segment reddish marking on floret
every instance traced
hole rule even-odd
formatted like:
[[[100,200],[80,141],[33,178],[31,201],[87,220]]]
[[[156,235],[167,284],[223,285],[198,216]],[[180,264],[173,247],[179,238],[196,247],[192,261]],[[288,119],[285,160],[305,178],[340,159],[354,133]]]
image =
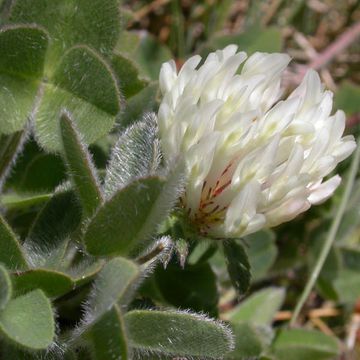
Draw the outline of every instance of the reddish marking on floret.
[[[220,187],[221,188],[215,189],[213,197],[217,197],[219,195],[231,184],[231,180],[229,180],[229,181]]]

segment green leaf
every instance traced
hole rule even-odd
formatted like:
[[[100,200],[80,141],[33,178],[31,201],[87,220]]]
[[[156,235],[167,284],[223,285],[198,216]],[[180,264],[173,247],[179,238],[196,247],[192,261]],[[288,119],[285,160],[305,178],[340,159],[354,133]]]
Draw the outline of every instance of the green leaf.
[[[215,253],[218,249],[218,246],[212,241],[198,241],[195,246],[190,253],[187,259],[187,263],[190,265],[194,265],[203,263],[208,261]]]
[[[27,194],[27,195],[14,194],[10,193],[11,194],[6,194],[1,197],[0,201],[1,205],[6,207],[8,209],[17,209],[19,210],[28,208],[33,207],[48,201],[51,198],[52,194],[37,194],[31,195]]]
[[[146,87],[134,96],[130,98],[128,102],[124,112],[120,114],[120,125],[124,128],[132,124],[137,121],[141,118],[148,113],[156,110],[156,97],[159,89],[158,82],[152,82]]]
[[[16,270],[24,268],[27,268],[27,263],[16,235],[14,233],[3,217],[0,214],[0,260],[8,269],[12,270]]]
[[[252,277],[254,281],[258,280],[264,277],[268,272],[271,267],[274,263],[276,259],[278,253],[277,248],[275,244],[275,237],[273,232],[269,230],[259,231],[253,234],[246,236],[245,240],[248,245],[247,252],[251,269]]]
[[[144,177],[154,174],[158,167],[160,162],[160,145],[157,136],[157,130],[156,119],[152,116],[146,116],[144,119],[131,126],[122,133],[113,148],[110,161],[106,171],[104,190],[107,196],[111,196],[118,190],[137,178]]]
[[[69,241],[69,235],[79,226],[81,219],[81,211],[75,195],[73,191],[60,189],[52,197],[42,208],[34,222],[25,241],[24,246],[34,266],[46,266],[47,260],[51,258],[51,254],[62,246],[64,242]]]
[[[131,291],[134,290],[134,286],[139,276],[139,269],[137,265],[131,261],[124,258],[119,257],[108,262],[103,268],[95,280],[93,293],[88,302],[87,309],[88,307],[87,317],[94,321],[104,314],[113,306],[119,302],[125,303]]]
[[[226,259],[228,272],[232,283],[235,288],[240,294],[244,294],[248,289],[250,284],[251,276],[250,270],[250,266],[247,255],[244,248],[240,243],[233,240],[228,240],[223,243],[224,254]]]
[[[162,63],[166,62],[173,58],[173,56],[171,52],[166,46],[161,44],[155,37],[149,34],[147,34],[141,38],[139,45],[135,51],[134,56],[140,67],[152,80],[158,80],[160,70]]]
[[[53,77],[54,84],[74,95],[86,101],[107,113],[114,116],[120,111],[120,93],[118,88],[116,79],[111,69],[100,55],[87,46],[81,45],[77,45],[70,49],[63,57],[61,62],[57,68]]]
[[[27,136],[21,150],[22,151],[21,156],[19,156],[15,163],[8,180],[7,186],[12,189],[21,192],[22,190],[21,183],[23,179],[24,172],[26,171],[26,168],[29,164],[34,158],[36,156],[43,153],[32,136]],[[28,126],[24,128],[30,130]],[[29,135],[27,131],[25,135]]]
[[[84,241],[88,252],[93,255],[101,256],[118,254],[119,255],[127,254],[136,247],[145,246],[147,241],[154,233],[159,225],[166,217],[168,213],[172,208],[179,195],[179,189],[182,185],[182,173],[177,169],[167,180],[157,177],[153,177],[137,180],[120,190],[98,210],[88,227],[84,236]]]
[[[23,294],[36,289],[41,289],[48,297],[53,298],[59,297],[69,292],[74,288],[74,284],[69,276],[59,272],[53,270],[41,269],[33,269],[23,272],[14,274],[12,278],[13,282],[14,290],[15,294]]]
[[[36,116],[36,128],[38,140],[42,146],[51,151],[57,151],[61,149],[60,134],[58,124],[58,118],[64,109],[68,110],[76,121],[77,128],[82,135],[85,143],[90,143],[107,134],[114,124],[116,116],[120,109],[120,94],[116,79],[111,69],[100,55],[86,46],[80,45],[68,50],[64,55],[61,62],[56,69],[52,79],[53,83],[44,83],[43,88],[43,93]]]
[[[0,58],[0,73],[22,78],[27,79],[37,79],[42,76],[43,73],[44,61],[49,39],[47,33],[40,27],[33,25],[13,25],[2,28],[0,35],[0,50],[2,55]]]
[[[26,167],[22,177],[22,180],[20,186],[22,192],[37,192],[42,193],[46,191],[50,192],[66,180],[66,174],[65,167],[60,157],[53,154],[39,153],[41,154],[36,155]]]
[[[215,274],[208,263],[204,263],[194,266],[186,265],[184,269],[177,265],[170,263],[166,269],[159,267],[155,273],[156,283],[164,299],[176,308],[188,309],[189,308],[197,312],[203,312],[215,317],[218,313],[217,306],[219,298]]]
[[[359,209],[360,195],[360,180],[356,180],[354,185],[352,194],[351,198],[348,203],[346,211],[344,215],[337,234],[337,244],[347,246],[353,246],[356,242],[356,238],[357,230],[360,225],[360,213]]]
[[[341,254],[343,265],[347,268],[356,271],[360,271],[360,249],[352,248],[347,248],[343,247],[342,249],[341,247]]]
[[[336,108],[344,110],[346,114],[351,115],[360,112],[359,103],[360,91],[360,87],[348,81],[343,81],[345,82],[341,83],[336,93],[335,100],[335,104]]]
[[[21,349],[17,347],[12,344],[4,343],[2,345],[1,354],[4,359],[29,360],[80,360],[71,349],[67,349],[64,354],[64,349],[62,348],[59,349],[54,346],[50,351],[46,350],[28,351],[30,350]],[[86,360],[90,359],[88,357]]]
[[[339,345],[336,339],[317,331],[310,331],[302,329],[293,329],[291,330],[282,330],[277,337],[273,345],[273,350],[278,360],[287,360],[289,359],[294,360],[330,360],[335,358],[339,355],[340,351]]]
[[[224,327],[221,323],[213,321],[203,316],[179,312],[166,312],[156,311],[136,310],[127,313],[125,316],[125,322],[131,346],[140,352],[154,352],[162,355],[187,356],[198,356],[202,358],[220,358],[233,348],[233,340],[232,335],[228,328]]]
[[[4,309],[9,301],[10,301],[12,294],[12,286],[10,276],[9,276],[7,271],[4,266],[0,263],[0,311]]]
[[[21,130],[25,125],[28,118],[31,114],[38,90],[40,84],[33,80],[29,80],[15,77],[0,73],[1,88],[0,89],[0,116],[1,120],[0,125],[0,134],[10,134]]]
[[[100,272],[96,278],[90,298],[87,303],[85,315],[80,327],[75,331],[74,338],[76,339],[80,336],[85,339],[91,340],[94,353],[95,359],[104,359],[106,354],[110,355],[111,354],[117,358],[126,360],[129,351],[127,345],[126,334],[121,313],[117,305],[126,305],[135,286],[140,274],[138,266],[134,263],[124,258],[115,258],[107,263]]]
[[[95,360],[112,359],[117,359],[126,360],[130,358],[128,357],[129,351],[126,336],[126,331],[122,317],[117,306],[114,306],[113,308],[105,313],[100,320],[96,322],[86,334],[87,338],[91,340],[92,355]]]
[[[39,86],[39,79],[42,75],[45,55],[48,44],[48,37],[45,31],[33,25],[26,26],[22,25],[16,25],[2,28],[0,32],[0,79],[1,83],[0,94],[0,133],[7,134],[21,130],[32,110]]]
[[[340,303],[345,303],[354,304],[358,300],[360,292],[360,281],[359,270],[355,271],[350,269],[344,269],[340,270],[337,277],[334,281],[334,287],[339,297]]]
[[[227,360],[238,360],[257,359],[263,351],[265,347],[261,332],[258,328],[251,324],[245,323],[238,323],[234,324],[231,324],[231,328],[234,334],[235,338],[235,347],[233,351],[228,354],[225,358]]]
[[[0,332],[8,339],[17,344],[30,349],[44,349],[51,345],[55,335],[55,325],[50,301],[48,299],[41,290],[36,290],[23,296],[14,299],[9,302],[7,306],[0,314]]]
[[[6,179],[10,172],[11,168],[14,164],[18,155],[22,150],[26,135],[26,131],[19,131],[9,135],[0,135],[0,193],[1,191]]]
[[[114,51],[115,53],[118,52],[122,54],[126,54],[127,56],[132,58],[133,55],[140,44],[141,36],[138,31],[128,31],[124,29],[119,35]]]
[[[114,72],[119,80],[119,84],[123,94],[126,98],[130,98],[141,91],[149,82],[139,75],[139,70],[136,64],[129,58],[123,54],[116,52],[112,59],[112,67]]]
[[[67,113],[62,113],[60,123],[63,145],[63,149],[68,169],[76,188],[83,211],[84,218],[90,217],[100,205],[102,201],[102,195],[100,187],[100,182],[97,176],[96,170],[91,158],[91,156],[81,139],[81,135],[77,131],[73,122]]]
[[[261,29],[257,24],[246,31],[246,32],[240,34],[224,35],[215,36],[211,39],[202,52],[204,56],[211,51],[223,48],[230,44],[235,44],[239,46],[239,50],[247,52],[248,56],[258,51],[265,52],[280,52],[282,48],[282,38],[281,31],[275,27],[268,27],[265,29]]]
[[[258,325],[270,325],[276,313],[281,307],[285,298],[285,292],[283,288],[268,287],[253,294],[234,308],[231,312],[226,315],[227,320],[228,318],[233,323],[246,322]]]
[[[15,0],[11,10],[10,21],[18,23],[35,23],[40,25],[48,30],[52,38],[52,42],[48,57],[48,66],[51,67],[66,49],[76,44],[83,43],[90,46],[104,54],[110,54],[117,40],[120,30],[120,22],[119,5],[118,0],[93,0],[90,2],[87,0],[54,0],[50,1],[46,0]]]
[[[96,260],[86,258],[78,263],[66,270],[66,272],[71,278],[75,284],[75,287],[78,287],[88,283],[95,278],[102,269],[104,264],[104,260],[100,259],[101,260]]]

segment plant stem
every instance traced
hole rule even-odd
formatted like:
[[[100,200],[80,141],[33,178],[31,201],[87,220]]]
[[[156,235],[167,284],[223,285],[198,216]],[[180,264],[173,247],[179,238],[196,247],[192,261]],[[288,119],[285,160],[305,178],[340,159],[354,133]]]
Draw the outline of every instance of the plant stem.
[[[360,140],[360,135],[357,141],[358,146],[352,161],[348,180],[347,181],[344,193],[342,197],[341,202],[326,238],[320,254],[310,277],[307,282],[306,286],[303,291],[300,298],[297,303],[289,324],[290,326],[294,326],[301,310],[305,303],[317,280],[328,255],[334,242],[337,232],[350,197],[359,166],[360,154],[360,148],[359,144]]]

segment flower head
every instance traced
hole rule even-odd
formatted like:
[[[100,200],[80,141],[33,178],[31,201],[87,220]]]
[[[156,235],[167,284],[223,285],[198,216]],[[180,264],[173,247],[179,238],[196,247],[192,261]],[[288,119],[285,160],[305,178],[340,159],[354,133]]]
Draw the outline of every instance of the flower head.
[[[201,56],[195,56],[186,61],[178,73],[174,61],[163,63],[160,75],[160,86],[163,96],[158,115],[158,123],[164,158],[170,162],[181,155],[185,158],[188,180],[185,193],[181,200],[191,220],[203,233],[216,237],[236,237],[252,233],[264,227],[271,227],[287,221],[308,209],[311,205],[320,203],[332,195],[341,180],[337,174],[326,181],[322,180],[333,171],[337,164],[351,154],[356,145],[353,136],[342,137],[345,126],[345,114],[340,110],[331,116],[333,92],[324,90],[317,73],[310,70],[300,85],[285,99],[281,100],[281,77],[290,60],[286,54],[255,53],[248,58],[244,52],[238,52],[234,44],[223,49],[210,54],[200,66]]]

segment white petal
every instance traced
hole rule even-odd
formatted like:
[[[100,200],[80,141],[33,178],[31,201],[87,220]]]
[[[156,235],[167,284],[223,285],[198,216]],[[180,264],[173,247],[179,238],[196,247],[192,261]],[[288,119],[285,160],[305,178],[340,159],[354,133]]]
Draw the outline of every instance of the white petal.
[[[183,65],[180,70],[179,75],[179,77],[182,76],[190,70],[194,70],[197,67],[201,60],[201,56],[197,55],[190,57]]]
[[[245,63],[241,74],[247,74],[247,75],[259,73],[270,74],[276,74],[285,69],[291,59],[288,55],[284,54],[276,53],[271,54],[265,53],[257,52],[250,56],[249,58]]]
[[[332,153],[333,156],[335,157],[337,162],[340,162],[352,154],[356,147],[356,143],[354,137],[350,135],[343,138],[341,143],[336,147]]]
[[[306,74],[300,85],[297,87],[289,97],[289,98],[298,97],[302,98],[302,102],[301,107],[303,111],[309,108],[320,101],[322,94],[323,90],[319,75],[316,71],[310,69]]]
[[[218,52],[217,53],[221,61],[223,61],[236,54],[236,52],[238,48],[238,46],[234,44],[231,44],[227,46],[222,50]]]
[[[228,232],[238,234],[244,231],[247,227],[252,218],[256,215],[256,209],[260,187],[257,182],[249,182],[239,193],[234,199],[231,203],[227,211],[225,221],[225,226]]]
[[[172,89],[173,86],[177,78],[176,69],[176,65],[174,61],[175,60],[172,60],[163,64],[162,64],[160,72],[159,81],[160,87],[162,94],[164,94]]]
[[[326,181],[319,185],[314,188],[311,189],[311,194],[308,198],[311,204],[317,205],[327,200],[334,192],[341,182],[341,179],[339,175],[335,175],[335,176]]]
[[[280,206],[266,213],[267,222],[271,226],[275,226],[280,224],[291,220],[301,213],[309,209],[311,205],[307,199],[299,198],[291,198]]]

